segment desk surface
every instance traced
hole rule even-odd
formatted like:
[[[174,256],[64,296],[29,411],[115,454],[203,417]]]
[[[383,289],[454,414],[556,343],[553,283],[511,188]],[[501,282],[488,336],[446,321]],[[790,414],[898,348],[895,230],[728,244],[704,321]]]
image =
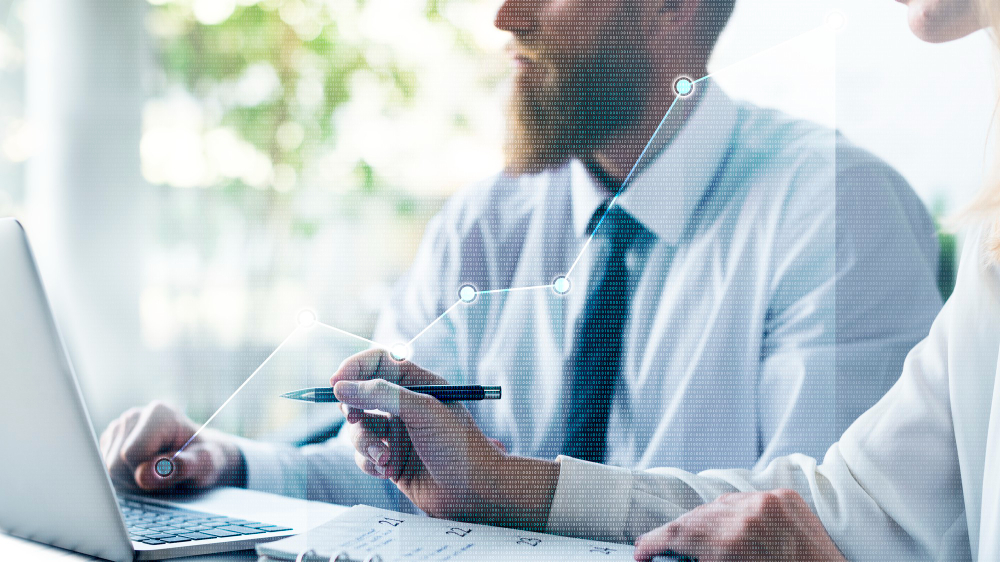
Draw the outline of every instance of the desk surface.
[[[312,502],[248,490],[222,488],[185,499],[174,499],[175,503],[193,510],[263,521],[278,521],[297,528],[308,529],[324,523],[343,511],[346,507],[316,502]],[[0,531],[0,561],[44,561],[57,560],[61,561],[82,560],[100,561],[101,559],[11,536]],[[234,553],[204,555],[170,559],[187,562],[256,562],[257,557],[253,549]]]
[[[67,562],[75,560],[83,560],[105,562],[100,559],[53,547],[0,533],[0,560],[34,561],[45,562],[54,561]],[[256,562],[257,557],[253,550],[233,553],[207,555],[172,559],[185,562]]]

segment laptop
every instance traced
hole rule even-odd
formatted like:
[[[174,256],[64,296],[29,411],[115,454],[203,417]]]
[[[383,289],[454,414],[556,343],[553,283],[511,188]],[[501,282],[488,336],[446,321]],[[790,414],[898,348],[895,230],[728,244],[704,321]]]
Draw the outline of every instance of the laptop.
[[[153,560],[247,549],[256,544],[304,532],[331,519],[345,508],[230,487],[198,496],[171,500],[161,497],[117,495],[101,457],[98,442],[69,359],[54,322],[24,230],[14,218],[0,219],[0,455],[0,528],[13,535],[113,561]]]

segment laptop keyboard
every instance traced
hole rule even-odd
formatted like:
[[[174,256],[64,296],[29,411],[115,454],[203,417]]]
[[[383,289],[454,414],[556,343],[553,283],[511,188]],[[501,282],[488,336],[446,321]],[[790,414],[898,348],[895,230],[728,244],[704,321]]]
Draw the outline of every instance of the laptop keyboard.
[[[292,530],[291,528],[172,507],[151,504],[119,497],[119,504],[125,520],[131,540],[150,545],[157,545],[214,539]]]

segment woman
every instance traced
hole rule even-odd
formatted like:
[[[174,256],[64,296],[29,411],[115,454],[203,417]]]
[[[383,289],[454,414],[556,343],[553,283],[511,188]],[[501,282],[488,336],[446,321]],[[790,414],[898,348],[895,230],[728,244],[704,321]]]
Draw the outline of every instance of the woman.
[[[395,386],[441,381],[410,364],[382,360],[380,352],[369,352],[345,363],[331,381],[339,398],[353,407],[391,412],[389,419],[351,409],[348,420],[359,425],[355,441],[358,464],[370,474],[392,479],[418,506],[432,514],[604,540],[636,543],[636,560],[647,560],[662,552],[678,553],[706,562],[717,560],[1000,560],[1000,385],[995,385],[1000,351],[1000,186],[986,189],[971,214],[977,217],[962,258],[956,289],[926,338],[909,353],[901,379],[877,405],[860,417],[828,451],[822,464],[800,454],[778,459],[762,472],[709,471],[696,475],[673,469],[634,471],[564,458],[554,462],[508,456],[481,434],[461,406],[447,405]],[[922,39],[936,43],[956,39],[987,25],[1000,33],[1000,0],[906,0],[911,28]]]

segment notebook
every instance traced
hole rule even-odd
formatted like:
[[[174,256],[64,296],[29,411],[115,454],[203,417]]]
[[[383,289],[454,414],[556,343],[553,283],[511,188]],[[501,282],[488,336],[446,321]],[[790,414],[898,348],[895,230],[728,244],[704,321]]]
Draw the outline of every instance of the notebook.
[[[328,522],[306,533],[274,542],[260,544],[256,547],[261,562],[282,561],[295,562],[364,561],[401,562],[480,562],[522,560],[548,560],[558,562],[633,562],[633,547],[628,545],[591,541],[546,534],[451,521],[357,505],[347,510]]]

